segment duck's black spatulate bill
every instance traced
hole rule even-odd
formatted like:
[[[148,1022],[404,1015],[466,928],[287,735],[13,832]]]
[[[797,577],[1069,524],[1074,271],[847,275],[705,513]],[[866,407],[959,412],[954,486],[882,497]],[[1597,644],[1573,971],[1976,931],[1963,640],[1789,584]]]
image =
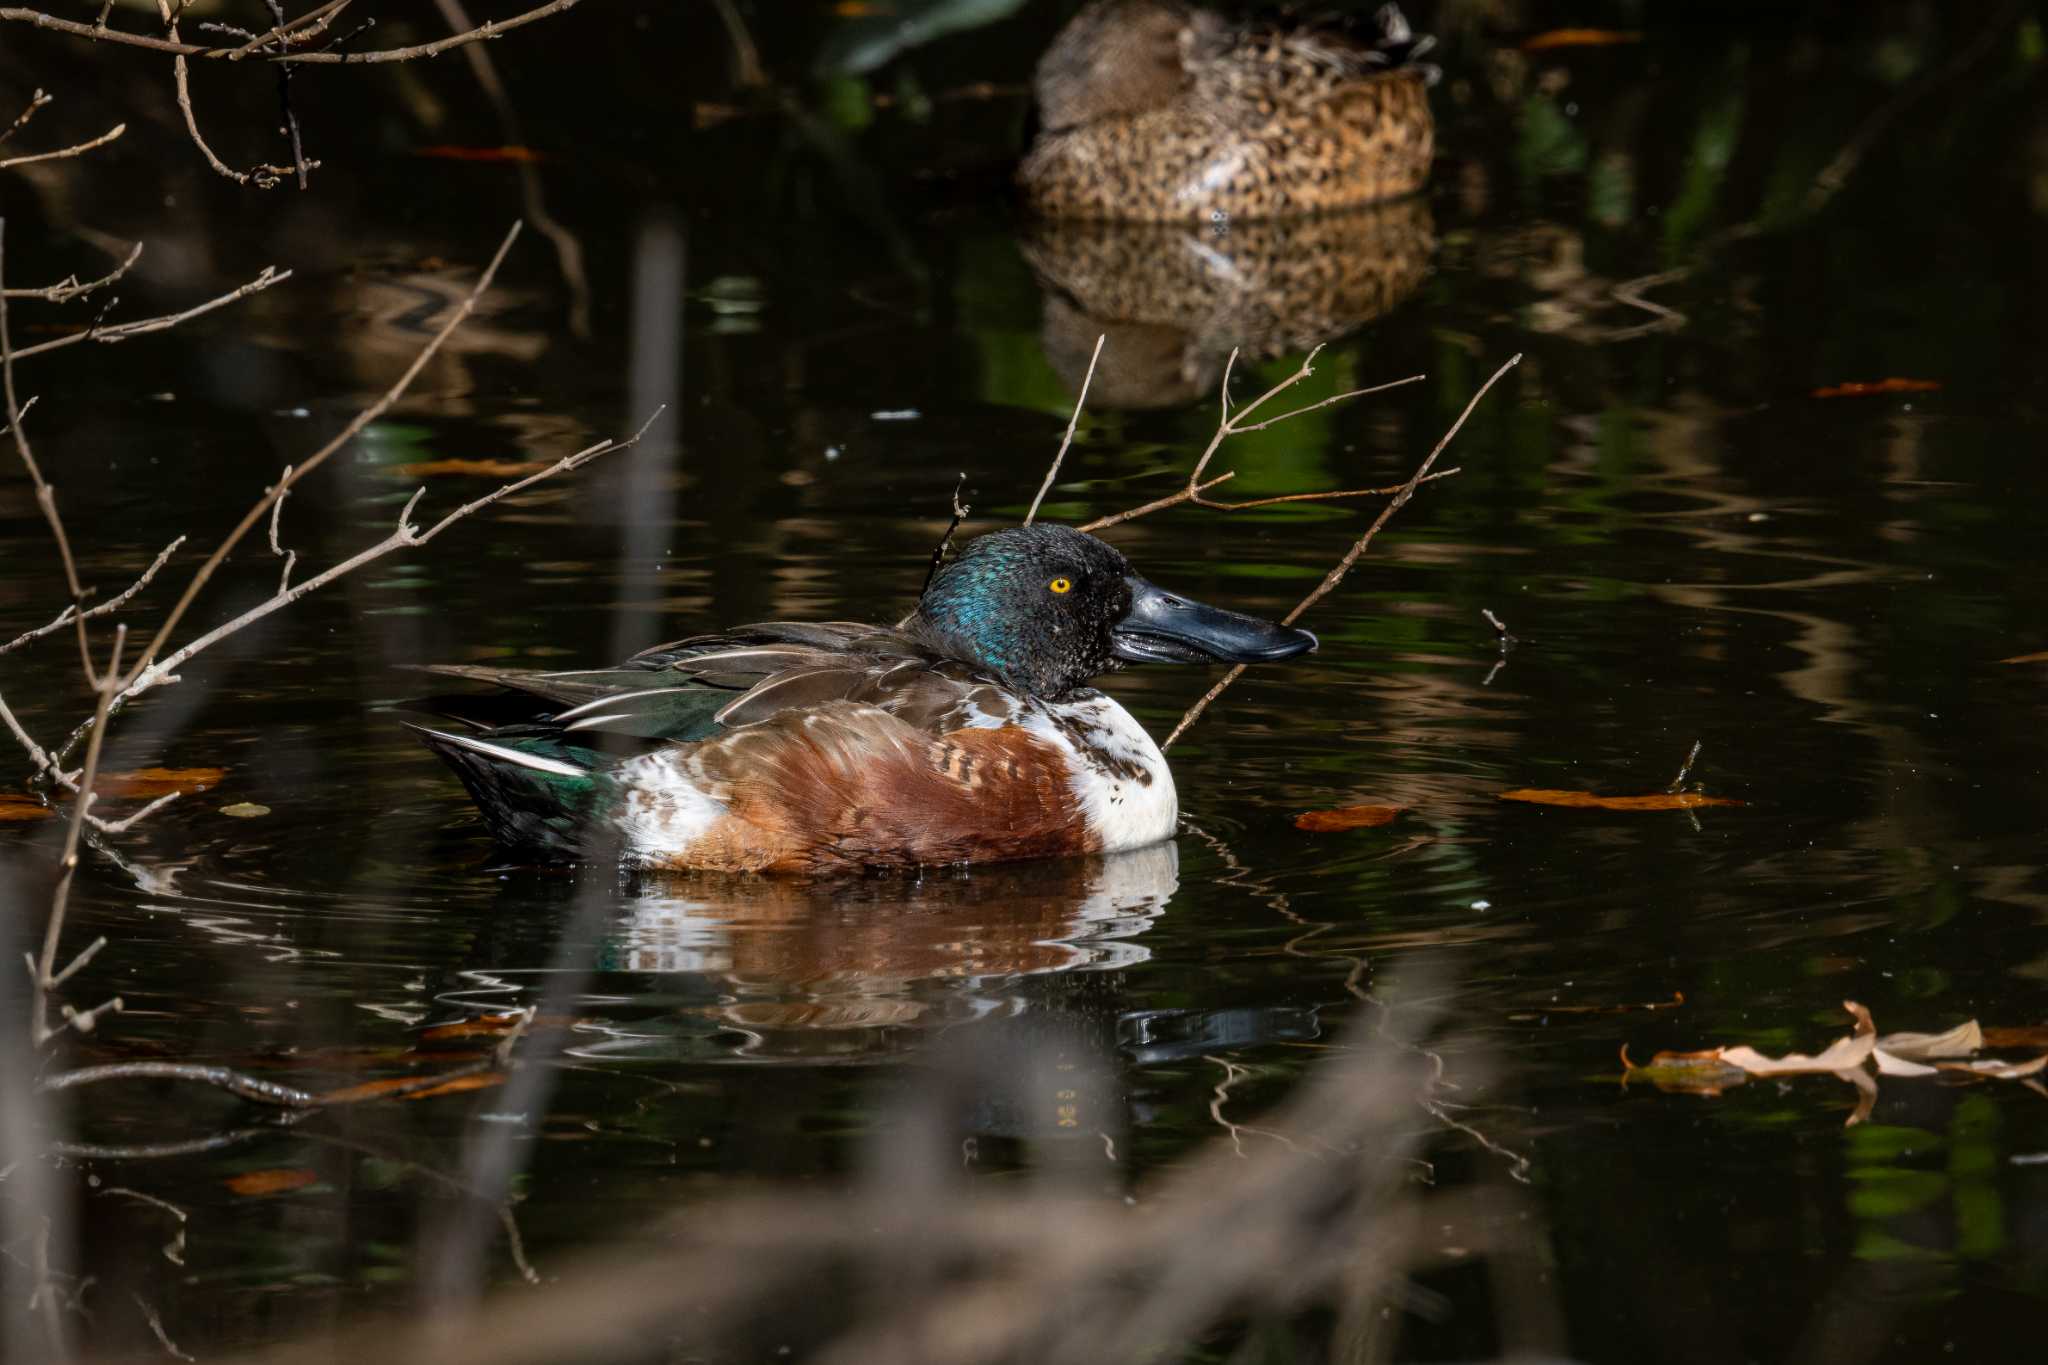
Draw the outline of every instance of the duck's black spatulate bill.
[[[1167,591],[1133,574],[1125,578],[1131,592],[1131,607],[1112,630],[1112,650],[1124,662],[1243,663],[1282,661],[1316,649],[1318,642],[1313,633],[1199,603]]]

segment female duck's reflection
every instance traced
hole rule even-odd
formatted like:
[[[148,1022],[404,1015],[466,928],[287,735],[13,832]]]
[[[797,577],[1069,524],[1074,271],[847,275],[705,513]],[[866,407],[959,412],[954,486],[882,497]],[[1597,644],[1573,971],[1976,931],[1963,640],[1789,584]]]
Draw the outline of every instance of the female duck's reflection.
[[[1032,224],[1021,248],[1047,293],[1042,338],[1048,359],[1072,389],[1079,389],[1098,335],[1108,335],[1088,402],[1119,409],[1171,408],[1212,394],[1233,347],[1252,362],[1324,343],[1389,312],[1418,290],[1436,248],[1433,220],[1426,200],[1413,198],[1358,210],[1303,218],[1199,226],[1048,220]]]

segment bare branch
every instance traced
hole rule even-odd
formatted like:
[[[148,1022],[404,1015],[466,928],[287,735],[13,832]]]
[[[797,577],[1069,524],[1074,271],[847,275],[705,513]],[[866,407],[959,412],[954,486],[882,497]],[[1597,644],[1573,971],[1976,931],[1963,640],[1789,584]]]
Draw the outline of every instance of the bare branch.
[[[4,143],[30,122],[43,107],[53,102],[53,98],[39,88],[33,92],[29,103],[5,130],[0,130],[0,143]]]
[[[1485,395],[1506,372],[1520,363],[1522,356],[1518,352],[1494,372],[1481,386],[1424,461],[1381,510],[1367,530],[1315,588],[1281,620],[1284,625],[1292,626],[1307,610],[1338,586],[1392,516],[1411,500],[1417,488],[1428,479],[1433,466]],[[1190,708],[1160,746],[1163,750],[1170,747],[1245,670],[1246,665],[1235,665]]]
[[[85,594],[55,500],[54,491],[46,481],[33,454],[22,420],[23,409],[17,398],[14,368],[16,356],[11,346],[4,281],[5,219],[0,217],[0,390],[4,390],[4,409],[14,446],[34,485],[37,502],[54,537],[71,596],[81,665],[88,686],[98,686],[91,657],[85,623]]]
[[[83,143],[51,152],[28,154],[0,160],[0,170],[41,162],[75,157],[119,139],[126,132],[126,123],[121,123],[95,138]]]
[[[148,667],[211,576],[239,542],[287,492],[391,408],[461,323],[471,316],[481,295],[488,289],[522,227],[515,220],[476,283],[405,370],[381,396],[359,412],[340,432],[284,477],[258,500],[204,563],[136,661],[135,676]]]
[[[0,22],[22,22],[41,29],[189,58],[241,60],[255,56],[272,63],[357,65],[402,62],[429,57],[475,42],[487,41],[573,8],[581,0],[553,0],[506,20],[486,22],[469,31],[440,40],[406,47],[359,53],[328,51],[296,52],[257,51],[270,42],[271,34],[234,46],[211,46],[189,43],[176,36],[161,38],[124,32],[104,26],[62,19],[24,6],[0,6]]]
[[[1028,527],[1035,518],[1038,510],[1054,481],[1072,441],[1101,352],[1106,341],[1106,334],[1099,334],[1072,413],[1054,460],[1028,510],[1022,524]]]
[[[119,594],[88,609],[85,614],[89,618],[108,614],[118,609],[148,585],[186,538],[181,535],[166,546],[137,580]],[[1,656],[26,644],[55,632],[71,622],[76,611],[76,606],[68,606],[50,622],[26,632],[0,647]]]
[[[86,342],[113,344],[135,337],[169,329],[197,317],[226,306],[291,278],[294,272],[266,266],[256,277],[235,289],[180,312],[126,322],[103,328],[97,327],[16,350],[12,355],[18,360]]]
[[[17,299],[29,299],[60,303],[83,297],[118,281],[134,266],[144,249],[144,244],[139,241],[117,268],[107,275],[87,283],[80,283],[74,274],[57,284],[41,288],[19,288],[4,290],[6,297]]]
[[[660,414],[659,410],[632,436],[622,440],[607,439],[566,456],[542,470],[505,485],[455,509],[423,531],[411,524],[411,514],[425,490],[417,490],[402,510],[396,528],[383,539],[288,590],[282,590],[239,615],[201,635],[155,664],[137,671],[115,698],[115,709],[153,688],[178,680],[176,670],[198,654],[231,635],[372,562],[398,550],[426,544],[459,521],[540,481],[579,468],[600,456],[635,446]],[[66,746],[76,742],[81,732],[73,732]]]

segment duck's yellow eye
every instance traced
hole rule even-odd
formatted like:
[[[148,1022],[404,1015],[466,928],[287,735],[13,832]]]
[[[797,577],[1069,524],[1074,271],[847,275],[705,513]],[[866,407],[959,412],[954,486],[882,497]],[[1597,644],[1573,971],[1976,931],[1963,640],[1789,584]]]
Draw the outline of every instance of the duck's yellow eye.
[[[1048,585],[1050,591],[1056,594],[1064,594],[1070,591],[1072,584],[1070,579],[1064,576],[1053,578]]]

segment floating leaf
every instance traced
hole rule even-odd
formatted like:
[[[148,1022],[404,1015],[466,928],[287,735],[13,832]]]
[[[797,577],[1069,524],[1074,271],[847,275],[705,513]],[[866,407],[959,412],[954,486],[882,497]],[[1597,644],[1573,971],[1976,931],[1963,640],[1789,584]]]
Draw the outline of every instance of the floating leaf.
[[[1632,1063],[1625,1044],[1620,1051],[1625,1071],[1624,1080],[1646,1080],[1663,1091],[1717,1095],[1727,1088],[1745,1083],[1749,1074],[1724,1061],[1719,1048],[1696,1052],[1659,1051],[1646,1066]]]
[[[1792,1053],[1775,1059],[1746,1046],[1721,1049],[1721,1060],[1755,1075],[1792,1074],[1814,1072],[1838,1072],[1858,1067],[1869,1059],[1876,1046],[1875,1027],[1868,1009],[1853,1001],[1844,1001],[1843,1006],[1856,1020],[1853,1034],[1837,1040],[1818,1055]]]
[[[1547,789],[1516,789],[1499,793],[1499,799],[1542,805],[1622,811],[1668,811],[1720,806],[1739,807],[1747,803],[1736,799],[1710,796],[1695,792],[1669,792],[1635,796],[1603,796],[1587,792]]]
[[[37,821],[50,818],[55,814],[51,809],[30,797],[17,794],[0,794],[0,823]]]
[[[540,153],[530,148],[518,145],[483,146],[434,145],[415,149],[413,155],[424,158],[474,162],[491,162],[537,164],[545,159]]]
[[[1932,392],[1941,390],[1940,382],[1907,378],[1889,377],[1874,381],[1852,381],[1813,390],[1811,396],[1816,399],[1873,396],[1895,393]]]
[[[2007,664],[2020,664],[2048,662],[2048,651],[2041,651],[2012,657],[1998,661]]]
[[[251,802],[240,802],[221,807],[219,813],[233,818],[246,819],[267,816],[272,812],[270,807]]]
[[[319,1176],[312,1170],[300,1168],[282,1168],[251,1171],[227,1178],[224,1183],[234,1194],[250,1197],[271,1195],[293,1191],[317,1183]]]
[[[1985,1048],[1984,1032],[1974,1018],[1939,1034],[1910,1033],[1904,1032],[1885,1035],[1877,1040],[1877,1050],[1899,1058],[1916,1061],[1938,1058],[1966,1057]]]
[[[226,770],[219,768],[174,769],[151,767],[125,772],[102,772],[95,779],[93,790],[99,797],[113,799],[152,799],[176,792],[189,794],[207,790],[226,776]]]
[[[506,1081],[506,1073],[494,1071],[460,1072],[441,1080],[433,1077],[396,1077],[367,1082],[323,1093],[318,1098],[323,1105],[346,1105],[382,1098],[419,1099],[493,1087]]]
[[[540,472],[550,466],[542,462],[485,458],[479,459],[447,458],[390,466],[388,471],[396,477],[408,480],[440,476],[474,476],[505,479],[522,477]]]
[[[1524,53],[1578,47],[1612,46],[1639,43],[1642,38],[1641,32],[1582,28],[1562,28],[1535,35],[1523,41],[1521,48]]]
[[[434,1042],[474,1037],[501,1037],[517,1030],[528,1020],[524,1010],[484,1015],[428,1027],[419,1034],[420,1041]],[[531,1022],[533,1028],[556,1028],[567,1027],[575,1022],[571,1017],[535,1017]]]
[[[1382,826],[1392,822],[1404,808],[1396,806],[1372,805],[1356,805],[1335,809],[1306,812],[1296,817],[1293,823],[1297,829],[1319,833],[1335,832]]]

